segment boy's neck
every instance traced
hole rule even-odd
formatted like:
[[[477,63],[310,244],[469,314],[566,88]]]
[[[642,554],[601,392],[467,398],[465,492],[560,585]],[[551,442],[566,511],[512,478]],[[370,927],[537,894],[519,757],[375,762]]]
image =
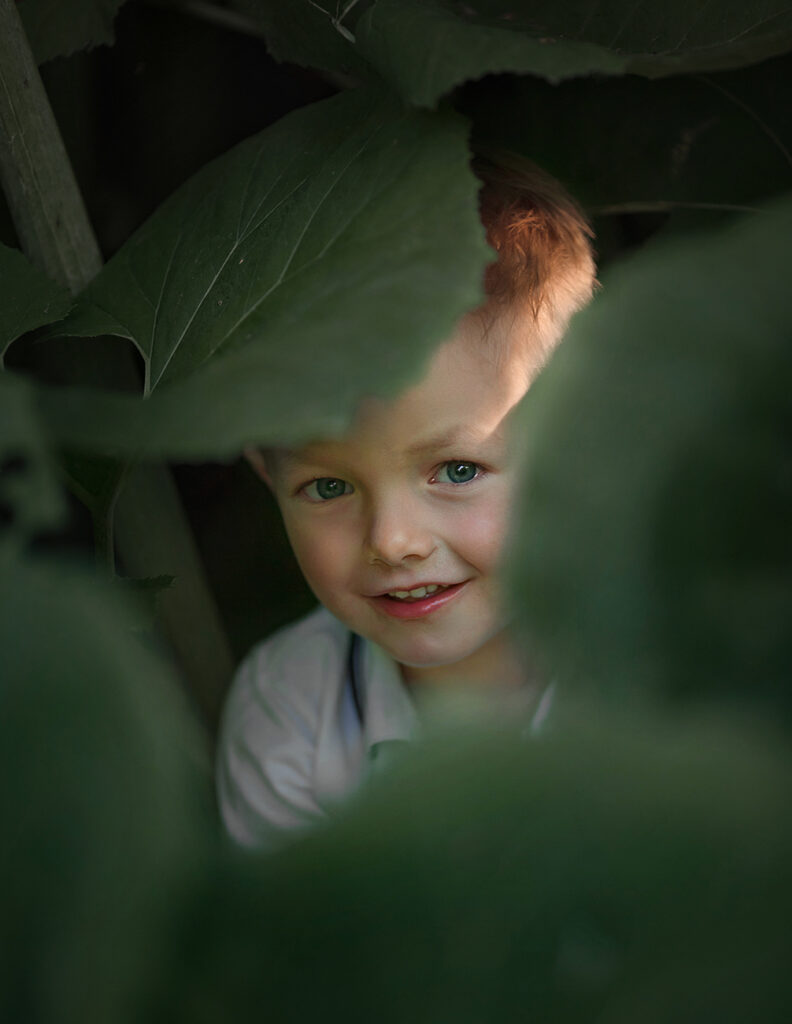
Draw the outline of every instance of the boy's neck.
[[[428,689],[461,688],[497,692],[506,692],[526,687],[532,687],[536,680],[533,673],[526,668],[525,659],[518,656],[506,630],[502,630],[469,656],[457,663],[427,667],[418,667],[401,664],[400,668],[403,680],[409,689]]]

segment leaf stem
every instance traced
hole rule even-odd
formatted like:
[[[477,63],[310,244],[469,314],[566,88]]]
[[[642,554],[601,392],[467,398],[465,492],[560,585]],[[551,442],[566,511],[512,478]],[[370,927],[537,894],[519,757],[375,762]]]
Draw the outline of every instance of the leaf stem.
[[[0,181],[6,196],[19,241],[28,258],[52,279],[66,286],[73,294],[82,289],[100,270],[102,259],[65,148],[22,26],[14,0],[0,0]]]
[[[117,505],[131,468],[130,463],[126,462],[119,466],[118,470],[109,482],[107,492],[102,496],[104,500],[91,506],[92,510],[97,564],[104,569],[112,577],[116,576],[115,516]]]
[[[792,169],[792,154],[775,131],[770,126],[750,105],[738,96],[725,88],[722,84],[706,76],[698,76],[699,81],[718,92],[740,109],[757,124],[760,129],[778,150],[788,166]]]
[[[760,212],[758,207],[747,205],[711,202],[691,202],[671,200],[638,200],[590,208],[590,213],[597,216],[637,213],[660,212],[668,212],[676,209],[697,210],[720,212],[755,213]]]
[[[172,476],[165,467],[139,466],[128,472],[120,468],[100,495],[84,494],[93,517],[97,559],[113,573],[116,547],[127,572],[143,578],[174,575],[177,583],[160,602],[163,629],[171,643],[184,679],[210,728],[216,725],[221,699],[231,674],[233,662],[222,622]],[[74,293],[86,286],[101,269],[101,256],[70,163],[13,0],[0,0],[0,177],[21,246],[30,260]],[[140,391],[139,372],[131,351],[122,343],[99,355],[94,349],[69,362],[62,382],[67,385],[97,384]]]

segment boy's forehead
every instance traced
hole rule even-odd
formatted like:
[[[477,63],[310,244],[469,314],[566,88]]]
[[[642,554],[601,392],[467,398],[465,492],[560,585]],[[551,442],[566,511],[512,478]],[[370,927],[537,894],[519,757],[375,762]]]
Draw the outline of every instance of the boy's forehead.
[[[484,337],[485,331],[475,317],[465,317],[451,337],[436,350],[418,380],[391,398],[367,397],[361,401],[349,430],[341,437],[318,439],[297,448],[279,452],[286,463],[302,463],[353,454],[357,448],[375,446],[409,455],[456,446],[462,449],[491,440],[501,440],[506,416],[527,391],[526,364],[519,345],[503,346],[501,337],[493,340]]]
[[[396,438],[404,443],[398,446],[405,455],[420,455],[436,450],[457,446],[462,448],[482,443],[492,438],[498,431],[476,430],[472,423],[463,423],[448,425],[432,430],[432,423],[413,424],[415,429],[406,434],[396,434]],[[371,430],[368,423],[359,423],[344,436],[319,439],[293,449],[281,449],[277,454],[287,462],[299,462],[312,461],[321,456],[341,454],[352,451],[374,438],[381,439],[383,451],[389,447],[386,437]],[[428,427],[425,433],[420,430],[421,426]]]

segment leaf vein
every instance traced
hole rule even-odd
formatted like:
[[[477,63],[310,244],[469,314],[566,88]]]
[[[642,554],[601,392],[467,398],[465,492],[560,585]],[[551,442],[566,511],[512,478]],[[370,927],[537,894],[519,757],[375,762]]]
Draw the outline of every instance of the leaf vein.
[[[246,234],[236,240],[220,264],[171,349],[170,353],[164,363],[153,386],[157,384],[162,378],[183,341],[218,280],[231,259],[238,251],[240,246],[274,214],[278,208],[290,198],[304,183],[304,178],[286,195],[268,211],[264,218],[260,221]],[[170,263],[166,275],[166,278],[170,268]],[[218,345],[211,351],[216,351]],[[260,209],[260,203],[256,209]]]
[[[277,288],[281,286],[310,226],[333,191],[343,179],[351,166],[363,154],[383,128],[378,127],[376,131],[370,136],[350,158],[320,198],[304,225],[276,280],[245,312],[230,328],[213,349],[214,352],[218,351],[228,339],[270,296]]]
[[[179,230],[176,239],[170,253],[167,265],[161,283],[158,299],[155,307],[150,339],[150,355],[146,362],[146,377],[144,394],[148,395],[152,387],[156,385],[151,383],[151,362],[154,356],[156,335],[158,327],[160,310],[163,303],[166,286],[174,263],[175,255],[180,246],[184,236],[184,230]],[[157,379],[161,378],[164,367]],[[166,363],[172,357],[172,352]]]

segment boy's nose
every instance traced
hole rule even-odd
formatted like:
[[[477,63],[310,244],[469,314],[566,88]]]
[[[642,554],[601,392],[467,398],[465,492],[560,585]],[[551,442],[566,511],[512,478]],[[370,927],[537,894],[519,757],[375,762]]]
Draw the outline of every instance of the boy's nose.
[[[409,507],[409,503],[400,502],[372,511],[366,544],[368,557],[371,562],[380,562],[392,566],[402,565],[408,558],[425,559],[434,551],[436,544],[433,532],[422,520],[416,509]]]

